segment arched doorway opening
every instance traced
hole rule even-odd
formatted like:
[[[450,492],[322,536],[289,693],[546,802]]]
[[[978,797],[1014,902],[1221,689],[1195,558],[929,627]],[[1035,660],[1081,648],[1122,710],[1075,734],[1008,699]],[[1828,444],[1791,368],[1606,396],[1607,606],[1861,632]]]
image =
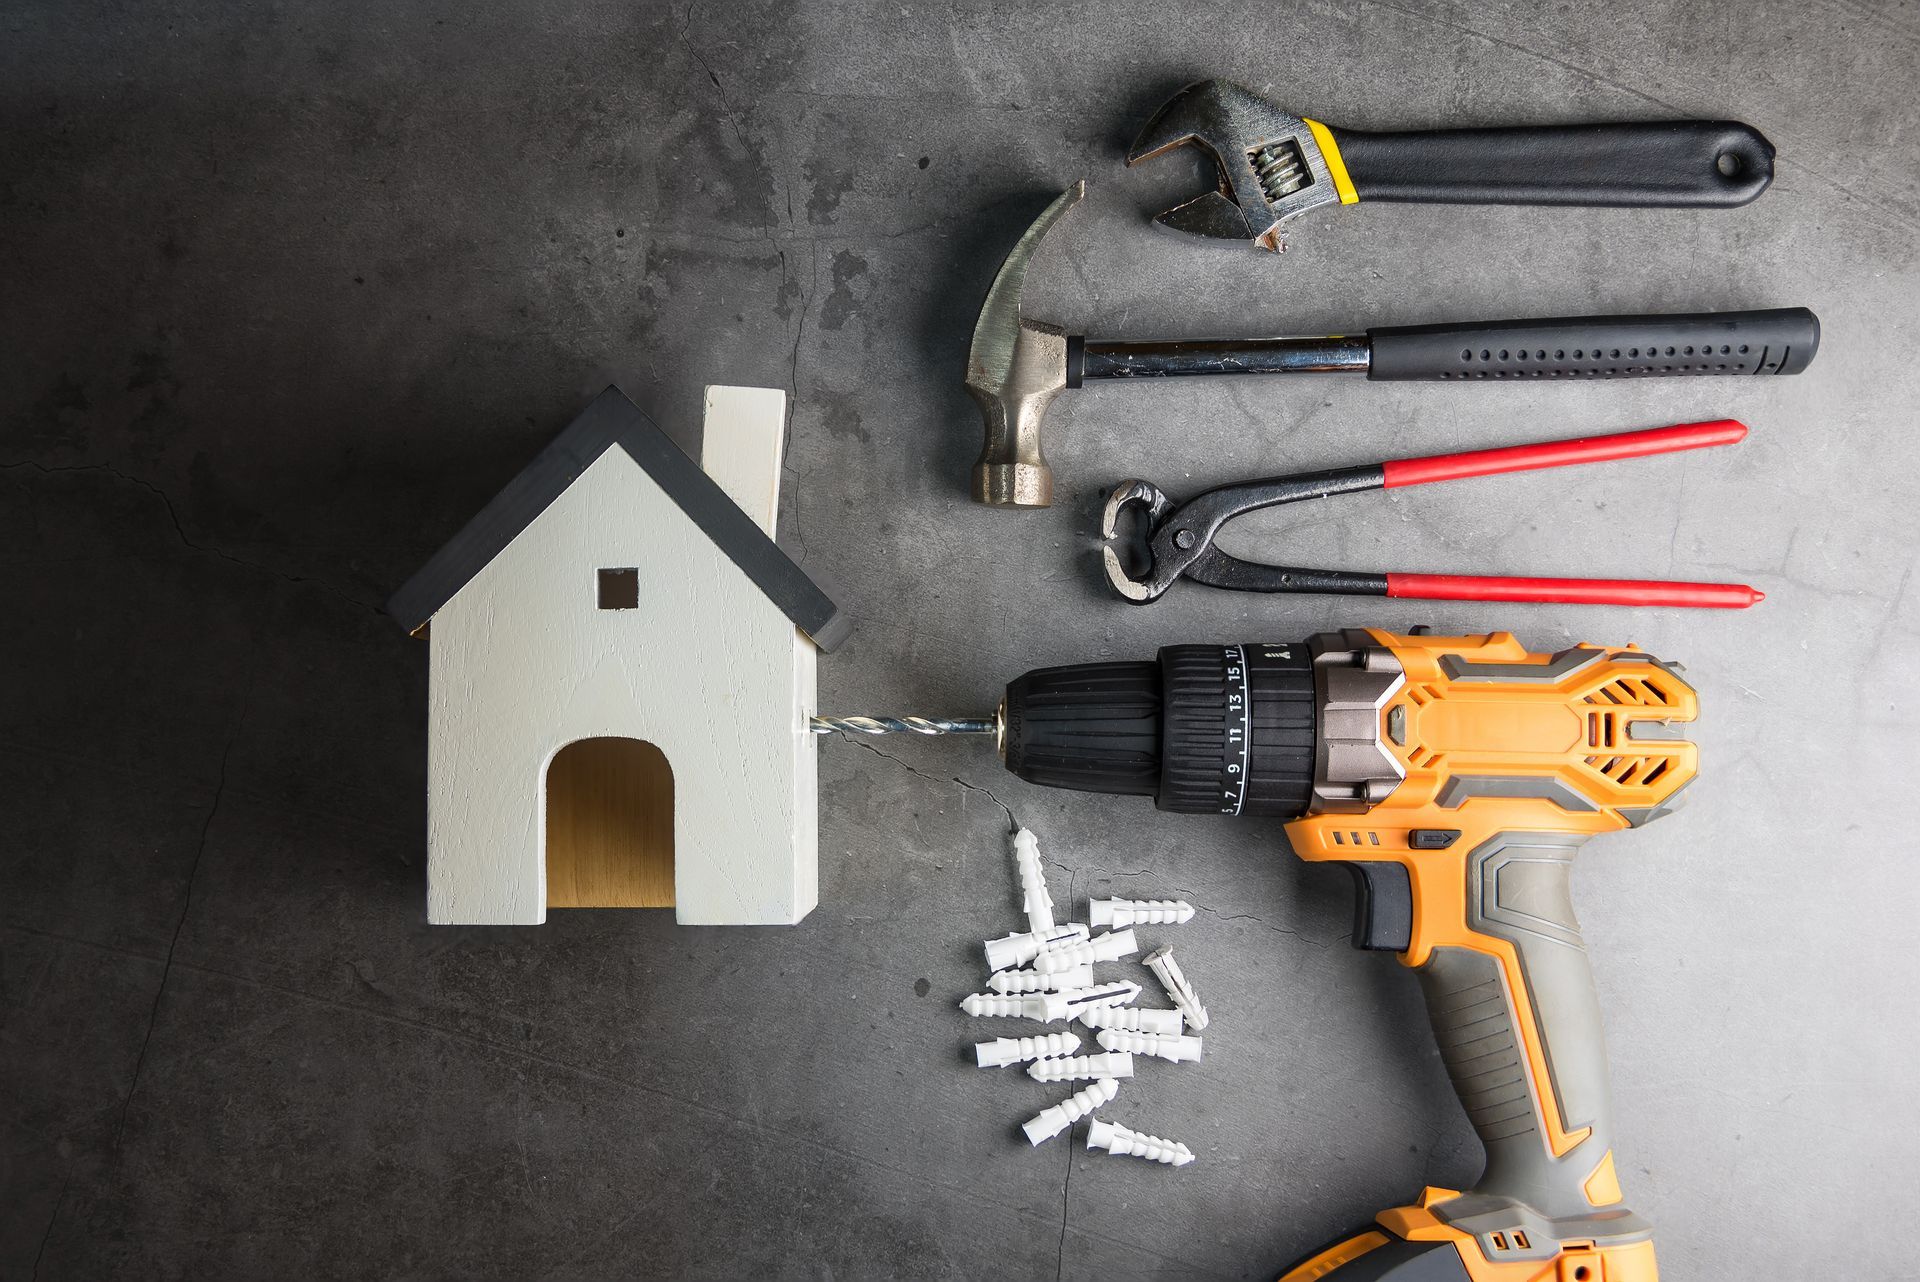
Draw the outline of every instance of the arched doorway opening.
[[[671,907],[675,904],[672,771],[663,753],[651,743],[636,739],[608,737],[578,740],[563,747],[549,762],[546,777],[546,837],[547,905],[551,908],[594,907]]]

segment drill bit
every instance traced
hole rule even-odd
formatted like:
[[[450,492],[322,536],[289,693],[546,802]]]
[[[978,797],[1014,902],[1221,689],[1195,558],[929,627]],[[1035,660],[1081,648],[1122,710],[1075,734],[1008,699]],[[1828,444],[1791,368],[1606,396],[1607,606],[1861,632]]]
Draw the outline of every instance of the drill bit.
[[[900,733],[928,735],[968,734],[991,735],[998,732],[997,718],[951,718],[858,716],[828,717],[817,716],[810,719],[810,729],[815,735],[841,731],[873,735]]]

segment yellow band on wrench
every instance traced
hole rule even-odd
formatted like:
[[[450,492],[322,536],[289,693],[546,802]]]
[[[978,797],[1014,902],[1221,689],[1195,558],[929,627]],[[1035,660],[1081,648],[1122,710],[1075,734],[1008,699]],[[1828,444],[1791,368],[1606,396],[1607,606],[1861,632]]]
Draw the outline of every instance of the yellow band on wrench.
[[[1343,204],[1357,203],[1359,198],[1351,180],[1337,145],[1329,128],[1319,121],[1303,118],[1303,122],[1309,127],[1327,165],[1328,171]]]

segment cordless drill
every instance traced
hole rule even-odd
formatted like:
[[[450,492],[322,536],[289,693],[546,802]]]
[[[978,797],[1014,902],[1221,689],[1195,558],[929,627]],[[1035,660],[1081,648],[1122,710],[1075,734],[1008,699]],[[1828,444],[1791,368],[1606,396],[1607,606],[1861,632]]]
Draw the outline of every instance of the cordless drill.
[[[1290,1268],[1280,1282],[1650,1282],[1658,1276],[1649,1225],[1625,1207],[1616,1171],[1598,997],[1568,891],[1572,857],[1591,835],[1638,826],[1670,811],[1697,771],[1697,750],[1678,725],[1697,717],[1697,696],[1675,668],[1635,649],[1582,645],[1550,655],[1530,653],[1508,633],[1453,638],[1347,629],[1295,644],[1170,645],[1154,661],[1097,663],[1035,670],[1010,683],[996,718],[973,722],[823,721],[838,729],[996,732],[1007,768],[1033,783],[1096,792],[1152,796],[1163,811],[1281,817],[1294,850],[1305,860],[1344,863],[1358,887],[1354,945],[1393,952],[1418,975],[1445,1066],[1488,1155],[1480,1181],[1466,1192],[1432,1188]]]

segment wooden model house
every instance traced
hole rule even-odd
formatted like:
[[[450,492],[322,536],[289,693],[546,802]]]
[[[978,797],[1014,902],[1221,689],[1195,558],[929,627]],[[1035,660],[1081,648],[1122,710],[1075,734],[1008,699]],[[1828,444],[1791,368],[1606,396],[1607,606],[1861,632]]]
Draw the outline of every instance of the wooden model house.
[[[428,919],[434,923],[539,924],[550,907],[673,907],[681,924],[797,923],[816,905],[816,765],[809,720],[815,709],[815,656],[844,638],[847,624],[830,599],[773,542],[786,398],[778,389],[708,387],[702,471],[621,392],[610,387],[389,601],[388,613],[430,644]]]

